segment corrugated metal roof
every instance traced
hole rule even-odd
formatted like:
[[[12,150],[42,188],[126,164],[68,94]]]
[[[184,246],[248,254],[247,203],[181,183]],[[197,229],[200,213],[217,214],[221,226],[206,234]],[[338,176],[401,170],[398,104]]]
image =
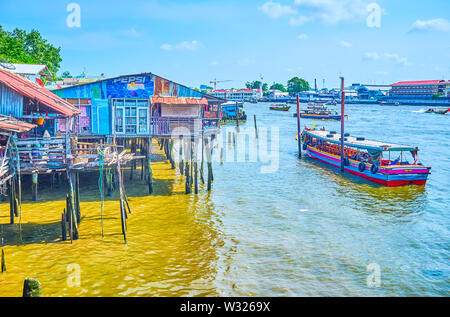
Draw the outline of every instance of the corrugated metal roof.
[[[202,99],[197,98],[185,97],[168,97],[154,96],[152,97],[152,101],[153,103],[174,104],[199,104],[208,105],[208,102],[206,98],[200,98]]]
[[[54,110],[57,112],[67,116],[72,116],[81,113],[81,111],[63,99],[50,92],[44,88],[20,76],[9,71],[4,69],[0,69],[0,81],[13,90],[19,93],[32,99],[36,100]]]
[[[36,126],[37,125],[17,120],[16,118],[7,116],[0,115],[0,130],[11,132],[25,132],[30,130]]]
[[[445,81],[443,80],[426,80],[424,81],[410,81],[398,82],[391,85],[391,86],[404,85],[427,85],[434,84],[445,83]]]
[[[14,73],[19,74],[24,74],[37,75],[46,70],[48,71],[47,66],[44,64],[26,64],[6,63],[0,63],[0,69],[6,69]]]

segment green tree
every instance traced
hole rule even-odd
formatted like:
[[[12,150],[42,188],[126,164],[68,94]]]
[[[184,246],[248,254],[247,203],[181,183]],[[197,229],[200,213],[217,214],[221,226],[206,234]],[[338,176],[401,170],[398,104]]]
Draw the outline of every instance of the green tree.
[[[14,63],[28,63],[45,64],[55,79],[56,78],[56,74],[60,67],[60,63],[62,60],[60,54],[61,47],[57,48],[46,41],[36,29],[29,32],[17,28],[10,32],[4,31],[0,25],[0,59]]]
[[[274,89],[279,90],[283,92],[287,92],[287,90],[283,84],[278,83],[274,83],[270,88],[270,89]]]
[[[72,76],[69,71],[66,71],[62,73],[61,78],[72,78]]]
[[[259,89],[261,84],[261,81],[253,81],[251,82],[246,82],[245,85],[247,89]],[[268,85],[267,83],[263,83],[262,87],[263,91],[268,91]]]
[[[310,90],[310,86],[308,82],[302,78],[294,77],[287,82],[287,90],[291,93],[296,93],[304,91]]]

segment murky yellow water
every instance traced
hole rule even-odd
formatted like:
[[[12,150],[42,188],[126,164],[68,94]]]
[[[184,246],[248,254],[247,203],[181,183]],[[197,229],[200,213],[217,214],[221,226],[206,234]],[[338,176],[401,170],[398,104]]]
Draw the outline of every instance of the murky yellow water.
[[[128,245],[125,245],[121,229],[120,212],[117,196],[105,202],[103,218],[105,235],[102,239],[99,194],[97,187],[98,174],[81,177],[80,189],[82,221],[79,227],[80,240],[61,242],[60,231],[61,212],[65,206],[63,186],[52,191],[48,186],[40,191],[39,203],[24,202],[22,206],[22,242],[19,238],[18,225],[9,225],[9,203],[1,203],[0,222],[3,226],[7,272],[0,275],[0,296],[21,296],[25,277],[37,278],[41,282],[44,296],[197,296],[216,295],[212,282],[215,276],[215,245],[222,243],[213,225],[209,225],[208,204],[208,194],[203,195],[200,209],[199,197],[194,195],[184,195],[184,179],[165,162],[152,163],[155,194],[148,196],[145,182],[140,180],[140,171],[136,172],[133,183],[129,182],[127,172],[125,175],[131,210],[128,220]]]

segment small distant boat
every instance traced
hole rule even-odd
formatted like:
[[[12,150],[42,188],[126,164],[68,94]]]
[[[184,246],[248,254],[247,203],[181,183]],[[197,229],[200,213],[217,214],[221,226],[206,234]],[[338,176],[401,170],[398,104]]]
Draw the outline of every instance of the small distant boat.
[[[290,111],[288,110],[292,107],[285,104],[272,104],[269,108],[271,109],[269,110],[284,111]]]
[[[221,105],[222,111],[222,122],[235,121],[236,121],[236,114],[237,116],[238,121],[246,121],[247,117],[246,113],[240,108],[242,108],[238,103],[234,102],[226,102]]]
[[[309,105],[306,110],[302,110],[300,113],[300,118],[305,118],[323,120],[341,120],[341,115],[336,111],[332,111],[328,109],[328,108],[324,106],[314,105]],[[293,117],[297,117],[297,113],[294,113]]]
[[[365,140],[365,138],[359,137],[351,137],[347,132],[344,136],[344,170],[352,174],[385,186],[400,186],[413,184],[418,185],[425,185],[431,168],[423,165],[418,162],[418,148],[405,145],[391,144],[382,142]],[[301,142],[304,150],[308,156],[329,165],[336,167],[341,167],[341,142],[340,135],[333,131],[311,129],[305,128],[301,134]],[[410,153],[412,162],[407,161],[406,153]]]
[[[450,110],[450,108],[446,109],[439,110],[437,109],[430,108],[426,111],[424,112],[429,113],[443,114],[447,114]]]
[[[400,106],[400,103],[399,102],[389,103],[385,102],[381,102],[380,105],[383,106]]]

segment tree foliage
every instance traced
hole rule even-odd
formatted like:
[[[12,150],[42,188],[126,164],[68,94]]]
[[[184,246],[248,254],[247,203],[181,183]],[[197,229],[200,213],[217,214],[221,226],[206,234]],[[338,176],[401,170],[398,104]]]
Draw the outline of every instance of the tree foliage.
[[[60,53],[61,47],[57,48],[44,39],[37,30],[32,30],[29,32],[16,28],[11,32],[5,31],[0,25],[0,60],[4,61],[8,61],[12,63],[20,63],[45,64],[55,78],[56,74],[60,67],[60,63],[62,60]]]
[[[70,73],[69,71],[66,71],[62,73],[61,77],[62,79],[67,78],[71,78],[73,77]]]
[[[261,84],[261,81],[253,81],[251,82],[246,82],[245,85],[247,89],[259,89]],[[268,91],[268,85],[267,83],[263,83],[262,88],[263,91]]]
[[[294,77],[288,81],[287,84],[287,90],[291,93],[296,93],[304,91],[310,90],[310,86],[308,82],[302,78]]]
[[[287,91],[286,87],[282,84],[278,83],[274,83],[270,88],[271,89],[279,90],[283,92],[287,92]]]

